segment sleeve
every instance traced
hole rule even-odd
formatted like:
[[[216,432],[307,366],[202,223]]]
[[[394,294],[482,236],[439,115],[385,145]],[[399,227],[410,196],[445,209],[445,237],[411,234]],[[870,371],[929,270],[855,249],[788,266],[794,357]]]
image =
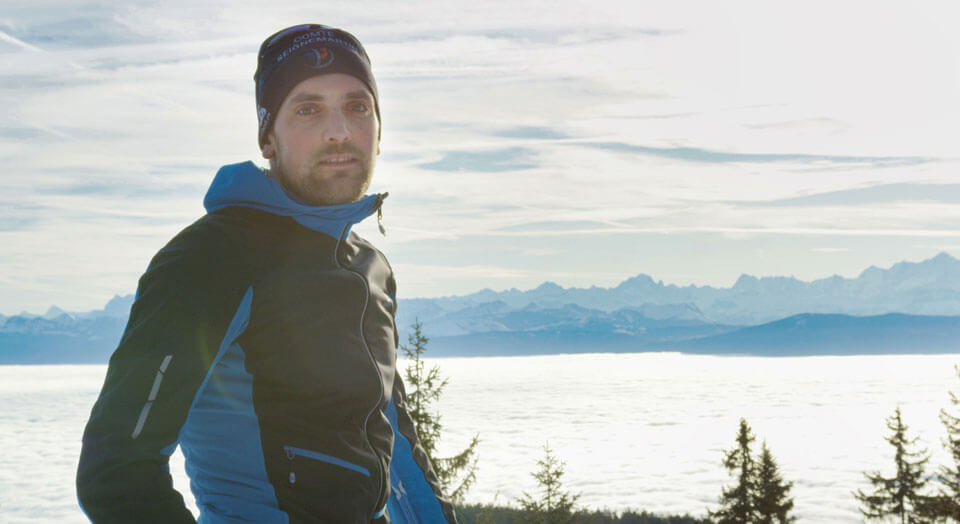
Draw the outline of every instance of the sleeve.
[[[414,424],[406,409],[404,387],[399,375],[395,377],[392,399],[387,408],[387,415],[394,430],[394,443],[390,469],[391,491],[387,506],[391,524],[457,524],[453,505],[442,493],[440,483],[426,453],[420,444],[416,433]]]
[[[178,436],[197,393],[217,355],[248,285],[231,275],[229,258],[205,235],[197,235],[188,228],[157,254],[140,280],[137,293],[124,334],[110,360],[104,384],[85,429],[76,481],[79,502],[87,516],[93,523],[194,523],[194,517],[185,506],[182,496],[173,487],[167,461],[178,443]]]

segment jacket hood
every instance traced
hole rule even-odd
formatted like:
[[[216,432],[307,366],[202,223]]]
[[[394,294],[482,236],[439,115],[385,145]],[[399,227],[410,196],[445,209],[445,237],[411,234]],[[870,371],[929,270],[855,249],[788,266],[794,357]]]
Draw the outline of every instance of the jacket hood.
[[[305,227],[339,238],[348,233],[351,225],[360,221],[377,211],[387,193],[365,196],[356,202],[346,204],[326,206],[309,205],[292,196],[274,179],[270,177],[251,161],[241,163],[226,165],[219,169],[204,199],[204,206],[209,213],[230,206],[237,206],[253,208],[282,216],[289,216]]]

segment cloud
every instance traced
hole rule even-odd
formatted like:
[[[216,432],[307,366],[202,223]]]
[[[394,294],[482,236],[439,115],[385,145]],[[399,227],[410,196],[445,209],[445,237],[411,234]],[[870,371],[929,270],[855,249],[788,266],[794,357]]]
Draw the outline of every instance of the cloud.
[[[824,128],[833,128],[835,129],[848,128],[847,124],[831,118],[803,118],[799,119],[778,121],[772,121],[757,123],[749,123],[743,124],[748,128],[764,130],[770,129],[791,130],[802,130],[809,129],[820,130]]]
[[[0,42],[4,42],[25,50],[35,52],[39,52],[42,50],[35,46],[25,42],[7,33],[0,31]]]
[[[521,170],[535,168],[536,164],[529,160],[533,153],[530,149],[518,148],[511,148],[491,151],[453,151],[445,153],[442,158],[436,161],[420,164],[421,168],[431,170],[452,172],[463,171],[497,172]]]
[[[741,236],[746,235],[808,236],[815,237],[895,237],[960,238],[960,230],[952,229],[917,229],[901,228],[879,229],[825,228],[804,227],[784,228],[772,227],[768,228],[750,227],[712,227],[708,226],[680,227],[665,226],[645,228],[639,227],[605,227],[581,228],[547,231],[519,231],[503,233],[487,233],[486,236],[516,236],[520,237],[543,236],[559,237],[570,236],[617,235],[634,234],[677,234],[710,233]]]
[[[737,202],[736,205],[753,206],[794,206],[798,207],[817,206],[850,206],[888,204],[902,202],[936,202],[960,204],[960,184],[929,184],[900,183],[896,184],[884,184],[863,188],[858,188],[799,196],[790,198],[757,202]]]
[[[820,163],[833,164],[847,164],[865,166],[876,168],[911,166],[937,161],[935,158],[917,157],[874,157],[800,154],[736,153],[730,153],[690,147],[675,147],[671,148],[644,146],[613,142],[583,142],[582,146],[612,151],[635,153],[691,162],[720,163],[789,163],[812,164]]]
[[[0,137],[10,140],[31,140],[39,138],[43,135],[43,130],[33,127],[18,127],[11,126],[0,128]]]
[[[491,134],[497,137],[519,139],[550,140],[554,140],[568,138],[567,135],[557,130],[546,127],[529,126],[516,127],[493,131]]]
[[[5,216],[0,218],[0,232],[19,231],[31,228],[39,222],[39,219],[35,217],[27,217]]]
[[[438,289],[437,284],[446,284],[451,287],[459,286],[462,281],[482,282],[484,287],[496,289],[505,289],[513,286],[518,282],[523,282],[525,287],[532,288],[546,280],[568,282],[572,280],[582,284],[602,282],[607,283],[620,281],[624,276],[621,272],[552,271],[543,269],[475,264],[457,266],[428,264],[410,264],[403,263],[394,265],[397,276],[408,290],[423,288]],[[423,296],[422,292],[414,296]]]

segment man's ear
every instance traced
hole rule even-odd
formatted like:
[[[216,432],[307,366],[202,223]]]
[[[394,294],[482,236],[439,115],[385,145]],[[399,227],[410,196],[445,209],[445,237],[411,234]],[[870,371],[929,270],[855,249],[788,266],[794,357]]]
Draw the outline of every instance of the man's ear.
[[[264,159],[270,159],[274,158],[276,154],[276,150],[274,144],[274,136],[272,130],[264,139],[263,145],[261,147],[261,154]]]

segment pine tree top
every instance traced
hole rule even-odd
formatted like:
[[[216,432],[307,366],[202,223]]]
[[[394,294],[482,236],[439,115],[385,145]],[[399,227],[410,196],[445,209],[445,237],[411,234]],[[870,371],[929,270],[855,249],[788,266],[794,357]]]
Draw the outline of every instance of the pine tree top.
[[[575,505],[580,497],[580,493],[575,494],[563,489],[562,478],[565,472],[565,462],[556,458],[551,449],[547,443],[544,447],[544,456],[536,461],[539,469],[531,474],[536,480],[539,487],[539,496],[534,496],[524,491],[518,501],[522,509],[527,512],[527,522],[537,523],[564,524],[578,522],[580,512]]]
[[[874,489],[870,494],[858,489],[853,495],[861,502],[860,512],[868,519],[883,519],[894,517],[902,522],[913,521],[917,516],[917,506],[922,505],[927,498],[921,491],[928,482],[924,472],[924,467],[929,458],[926,454],[926,450],[914,450],[910,448],[919,440],[908,436],[908,427],[903,421],[899,405],[885,422],[892,435],[883,438],[894,448],[895,473],[889,478],[879,472],[863,473]]]

